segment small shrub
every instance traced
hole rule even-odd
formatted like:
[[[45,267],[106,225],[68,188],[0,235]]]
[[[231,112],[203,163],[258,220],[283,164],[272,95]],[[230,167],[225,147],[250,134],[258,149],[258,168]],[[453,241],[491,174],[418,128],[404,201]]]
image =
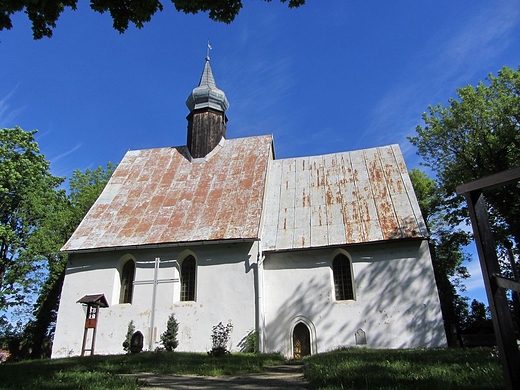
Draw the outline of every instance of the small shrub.
[[[171,314],[167,322],[167,327],[165,331],[161,336],[161,340],[163,347],[164,345],[165,350],[170,352],[175,350],[177,348],[178,344],[177,336],[178,332],[178,323],[175,318],[174,314]]]
[[[133,320],[131,320],[128,325],[126,336],[126,337],[123,343],[122,342],[123,349],[125,352],[130,353],[131,341],[133,335],[135,330],[135,328]]]
[[[258,353],[258,346],[259,342],[258,337],[258,332],[253,329],[252,329],[238,342],[237,347],[239,348],[240,352],[249,353]]]
[[[254,331],[251,331],[247,336],[245,343],[244,350],[244,352],[254,353],[258,353],[258,332]]]
[[[221,322],[212,328],[212,337],[211,335],[212,343],[212,349],[207,353],[211,356],[220,357],[230,353],[227,346],[230,338],[230,333],[232,332],[233,326],[230,322],[225,327]]]

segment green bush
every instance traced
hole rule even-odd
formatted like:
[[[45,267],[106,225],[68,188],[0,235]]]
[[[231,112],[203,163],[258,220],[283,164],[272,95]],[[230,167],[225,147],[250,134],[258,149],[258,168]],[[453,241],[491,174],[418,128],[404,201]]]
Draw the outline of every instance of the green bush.
[[[212,349],[207,353],[211,356],[220,357],[230,353],[227,346],[230,338],[230,334],[233,328],[233,324],[229,323],[225,326],[221,322],[212,328],[212,337],[211,335],[212,343]]]
[[[258,353],[258,332],[254,331],[251,331],[247,336],[245,343],[244,350],[244,352],[254,353]]]

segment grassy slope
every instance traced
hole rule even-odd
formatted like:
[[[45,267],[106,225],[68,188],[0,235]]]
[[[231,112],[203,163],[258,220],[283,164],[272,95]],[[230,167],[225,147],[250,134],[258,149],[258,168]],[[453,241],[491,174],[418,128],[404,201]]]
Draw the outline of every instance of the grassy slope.
[[[423,390],[434,389],[445,390],[504,389],[502,370],[499,359],[491,356],[491,348],[476,348],[474,349],[440,349],[392,350],[374,350],[350,349],[317,355],[305,359],[305,375],[315,389],[419,389]]]
[[[314,389],[436,389],[443,390],[504,389],[504,384],[499,359],[491,357],[490,349],[391,350],[348,349],[317,355],[304,359],[306,376]],[[204,354],[182,353],[143,353],[135,355],[101,356],[50,360],[30,361],[0,365],[0,389],[114,389],[133,390],[139,388],[136,379],[119,376],[123,374],[149,372],[181,375],[185,374],[210,376],[243,374],[263,371],[264,366],[283,363],[283,359],[277,355],[234,354],[220,358],[213,358]]]
[[[234,375],[248,373],[261,372],[266,365],[279,364],[284,360],[278,355],[233,354],[220,358],[214,358],[205,354],[183,353],[152,353],[129,355],[80,357],[64,359],[29,361],[0,365],[0,389],[39,389],[43,390],[58,389],[115,389],[132,390],[138,388],[136,379],[122,377],[117,374],[124,374],[146,372],[182,375],[186,374],[207,376]]]

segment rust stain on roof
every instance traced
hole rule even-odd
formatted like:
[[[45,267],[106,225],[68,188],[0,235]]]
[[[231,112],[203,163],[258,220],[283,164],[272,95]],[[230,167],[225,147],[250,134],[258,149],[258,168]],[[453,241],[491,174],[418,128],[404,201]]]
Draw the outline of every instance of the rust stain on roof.
[[[411,183],[402,154],[397,144],[383,147],[319,156],[276,160],[271,162],[265,210],[265,219],[262,231],[263,249],[268,250],[281,250],[349,244],[407,238],[426,237],[427,231]]]
[[[62,251],[76,251],[131,246],[231,239],[255,239],[259,237],[259,228],[268,162],[271,157],[272,136],[261,136],[222,141],[205,159],[198,159],[190,162],[186,157],[185,148],[163,148],[129,151],[122,160],[103,192],[64,247]]]
[[[262,239],[264,250],[282,250],[350,244],[407,238],[426,237],[427,233],[399,146],[395,145],[320,156],[272,160],[272,136],[264,136],[222,141],[206,158],[188,161],[185,147],[128,151],[101,195],[62,250],[70,252],[132,246],[169,244],[234,239]]]

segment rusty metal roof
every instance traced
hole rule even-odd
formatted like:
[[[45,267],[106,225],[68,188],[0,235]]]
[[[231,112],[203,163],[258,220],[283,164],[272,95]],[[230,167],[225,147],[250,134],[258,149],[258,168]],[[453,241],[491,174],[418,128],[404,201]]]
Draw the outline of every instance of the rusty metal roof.
[[[427,232],[400,149],[397,144],[383,147],[311,157],[291,158],[271,161],[270,166],[262,238],[264,250],[283,250],[349,244],[407,238],[425,237]]]
[[[62,250],[70,252],[133,246],[233,239],[258,239],[268,160],[272,157],[272,135],[228,140],[223,140],[206,158],[190,161],[185,147],[173,147],[131,151],[127,152],[100,196]]]

